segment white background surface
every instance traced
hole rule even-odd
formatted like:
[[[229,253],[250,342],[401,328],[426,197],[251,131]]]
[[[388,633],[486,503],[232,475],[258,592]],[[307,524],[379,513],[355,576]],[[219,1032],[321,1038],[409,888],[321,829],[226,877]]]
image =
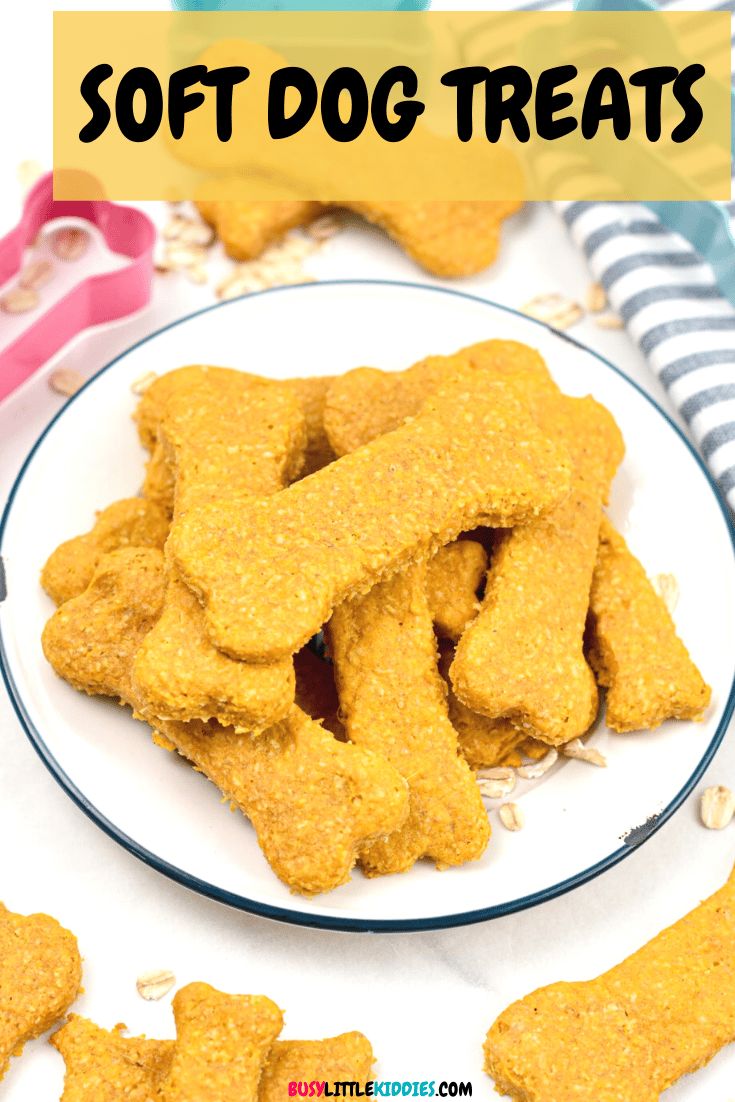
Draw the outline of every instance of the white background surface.
[[[344,935],[285,927],[227,910],[167,881],[122,851],[77,810],[45,771],[22,732],[7,699],[0,699],[0,896],[13,910],[50,912],[76,932],[85,960],[85,994],[75,1008],[107,1027],[124,1020],[132,1030],[154,1036],[172,1036],[169,998],[155,1005],[141,1001],[135,991],[135,976],[148,968],[172,968],[179,985],[200,978],[233,991],[266,992],[286,1009],[286,1037],[316,1037],[356,1027],[368,1033],[378,1056],[379,1077],[473,1079],[476,1097],[492,1097],[489,1081],[482,1075],[480,1046],[488,1026],[507,1002],[546,982],[592,976],[610,966],[722,884],[735,858],[735,825],[719,834],[703,830],[698,821],[696,796],[643,848],[594,883],[531,912],[471,928],[420,935]],[[29,0],[13,10],[12,33],[0,37],[0,92],[5,106],[0,124],[0,232],[14,223],[21,203],[15,166],[27,157],[50,163],[51,3]],[[546,207],[527,208],[506,230],[501,261],[487,274],[460,285],[516,307],[536,293],[557,290],[581,297],[590,278],[554,216]],[[158,283],[154,304],[144,316],[91,336],[62,360],[88,375],[144,333],[210,300],[211,293],[170,275]],[[26,452],[63,401],[46,386],[46,370],[0,408],[0,498],[4,499]],[[337,238],[312,264],[313,273],[324,278],[352,276],[422,279],[421,274],[376,233],[356,228]],[[41,1040],[29,1046],[0,1087],[0,1097],[9,1102],[47,1102],[61,1094],[62,1063]],[[705,1070],[665,1095],[667,1102],[735,1102],[735,1052],[725,1051]],[[600,331],[588,320],[573,331],[661,397],[624,333]],[[704,782],[735,785],[735,746],[726,742]],[[89,8],[145,6],[76,0],[56,7]]]

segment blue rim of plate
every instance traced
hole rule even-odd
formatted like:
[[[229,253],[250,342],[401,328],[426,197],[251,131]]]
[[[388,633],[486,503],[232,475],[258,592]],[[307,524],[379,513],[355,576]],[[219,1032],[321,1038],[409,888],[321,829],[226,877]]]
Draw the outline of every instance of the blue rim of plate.
[[[505,903],[461,913],[416,919],[367,920],[306,913],[295,909],[269,905],[214,886],[161,859],[121,831],[84,796],[45,745],[43,737],[31,721],[8,666],[0,618],[0,669],[14,710],[33,747],[58,784],[94,824],[135,857],[172,880],[208,898],[241,911],[294,925],[347,932],[421,932],[470,925],[525,910],[556,898],[596,878],[634,852],[660,829],[683,803],[707,769],[723,739],[735,709],[735,674],[719,725],[695,770],[673,800],[660,812],[624,838],[620,847],[593,865],[556,884]],[[205,307],[164,326],[135,343],[96,372],[75,395],[68,400],[42,432],[23,463],[11,489],[0,523],[0,569],[5,530],[14,500],[27,468],[53,426],[84,391],[125,356],[168,330],[211,311],[265,295],[300,292],[331,286],[376,286],[399,287],[462,298],[520,318],[539,327],[587,352],[627,382],[667,421],[702,471],[722,513],[735,556],[735,524],[728,508],[700,455],[676,424],[646,391],[607,359],[568,335],[515,309],[463,291],[407,281],[371,279],[343,279],[269,289]],[[5,597],[0,584],[0,601]]]

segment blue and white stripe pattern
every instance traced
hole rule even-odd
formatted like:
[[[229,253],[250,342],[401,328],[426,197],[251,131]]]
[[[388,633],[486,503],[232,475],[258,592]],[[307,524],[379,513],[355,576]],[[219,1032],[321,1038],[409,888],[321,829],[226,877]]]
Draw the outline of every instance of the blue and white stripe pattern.
[[[683,238],[666,228],[646,206],[631,203],[561,202],[554,204],[586,257],[593,276],[606,290],[611,307],[619,314],[689,429],[729,505],[735,510],[735,309],[720,292],[711,269]],[[735,0],[659,0],[659,6],[668,10],[735,10]],[[525,10],[562,10],[571,8],[570,0],[533,0],[514,4],[511,0],[507,6]],[[735,218],[735,202],[727,205],[731,220]]]
[[[735,309],[720,293],[711,270],[683,238],[665,228],[648,208],[631,203],[556,203],[574,239],[585,254],[594,277],[604,287],[610,303],[640,347],[693,436],[730,506],[735,510]]]

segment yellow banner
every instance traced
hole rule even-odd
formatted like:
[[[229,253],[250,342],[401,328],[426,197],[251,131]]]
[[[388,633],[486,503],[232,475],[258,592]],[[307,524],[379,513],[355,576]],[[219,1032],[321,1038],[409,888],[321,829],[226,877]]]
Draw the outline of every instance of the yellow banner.
[[[662,13],[404,12],[141,13],[57,12],[54,24],[54,148],[56,197],[66,199],[105,197],[116,199],[200,198],[347,200],[729,199],[730,195],[730,13],[723,11]]]

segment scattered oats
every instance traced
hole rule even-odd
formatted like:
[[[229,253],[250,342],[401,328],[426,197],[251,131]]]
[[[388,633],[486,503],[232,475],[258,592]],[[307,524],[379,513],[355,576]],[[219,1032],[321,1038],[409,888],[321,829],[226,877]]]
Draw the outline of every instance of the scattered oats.
[[[599,313],[607,306],[607,296],[605,290],[599,282],[594,282],[588,287],[585,298],[585,306],[588,312],[593,313]]]
[[[80,227],[69,226],[57,229],[52,233],[50,242],[52,251],[60,259],[67,262],[77,260],[82,257],[89,247],[91,241],[90,234]]]
[[[595,748],[586,746],[578,737],[565,744],[560,747],[561,752],[565,757],[586,762],[599,767],[607,767],[607,761],[603,754]]]
[[[618,315],[611,313],[597,315],[593,320],[596,326],[605,330],[620,330],[624,328],[624,323]]]
[[[236,273],[230,276],[217,286],[215,293],[217,297],[222,300],[229,300],[240,296],[255,290],[262,290],[265,286],[262,280]]]
[[[139,396],[145,393],[152,383],[156,380],[157,376],[155,372],[150,371],[137,379],[131,384],[131,389],[132,393]]]
[[[343,230],[344,226],[344,221],[338,214],[329,212],[322,215],[307,226],[305,231],[307,236],[320,243],[330,239]]]
[[[525,764],[518,767],[517,772],[520,777],[524,779],[533,780],[538,779],[548,772],[558,760],[558,751],[552,747],[548,751],[543,758],[529,764]]]
[[[51,373],[49,377],[49,385],[55,392],[68,397],[73,395],[81,388],[85,381],[84,377],[78,372],[69,368],[59,368]]]
[[[22,270],[20,275],[19,282],[20,287],[31,290],[37,290],[44,286],[53,277],[54,267],[51,261],[47,259],[36,259],[28,262]]]
[[[25,160],[19,164],[17,171],[18,180],[23,191],[28,191],[33,185],[43,174],[43,167],[37,160]]]
[[[155,1001],[160,999],[170,991],[175,983],[175,976],[171,971],[165,970],[145,972],[136,979],[136,987],[140,996],[147,1001]]]
[[[525,823],[525,817],[521,809],[517,803],[510,802],[502,805],[499,809],[499,816],[502,823],[508,830],[513,832],[521,830]]]
[[[292,260],[301,260],[315,252],[315,242],[302,233],[293,231],[280,241],[268,248],[262,256],[262,260],[266,263],[283,259]]]
[[[208,273],[206,268],[202,265],[199,265],[185,269],[185,274],[190,281],[196,284],[202,285],[208,283]]]
[[[583,313],[581,306],[576,302],[559,293],[554,292],[536,296],[522,307],[522,312],[558,329],[567,329],[582,319]]]
[[[199,222],[184,220],[184,224],[178,236],[178,240],[185,244],[196,245],[204,247],[210,247],[215,240],[215,236],[213,228],[204,222]]]
[[[193,267],[200,267],[206,260],[206,250],[200,245],[191,245],[175,241],[165,249],[163,264],[175,270],[182,270]]]
[[[677,580],[675,576],[669,573],[662,573],[655,576],[651,579],[653,588],[663,601],[670,613],[673,613],[677,605],[679,596],[679,588]]]
[[[497,766],[493,767],[482,767],[477,770],[477,777],[480,779],[503,780],[511,779],[514,775],[514,769],[508,766]]]
[[[717,830],[723,829],[729,825],[735,814],[735,797],[729,788],[720,785],[707,788],[702,795],[700,811],[702,822],[708,829]]]
[[[161,232],[164,240],[170,241],[179,239],[185,224],[186,226],[189,220],[176,211],[165,224]]]
[[[18,286],[8,291],[0,299],[0,307],[5,313],[14,314],[21,314],[35,309],[39,304],[40,300],[38,295],[35,290]]]
[[[478,770],[477,775],[481,795],[490,799],[503,799],[511,793],[516,785],[516,774],[514,769],[507,767],[497,767]]]

